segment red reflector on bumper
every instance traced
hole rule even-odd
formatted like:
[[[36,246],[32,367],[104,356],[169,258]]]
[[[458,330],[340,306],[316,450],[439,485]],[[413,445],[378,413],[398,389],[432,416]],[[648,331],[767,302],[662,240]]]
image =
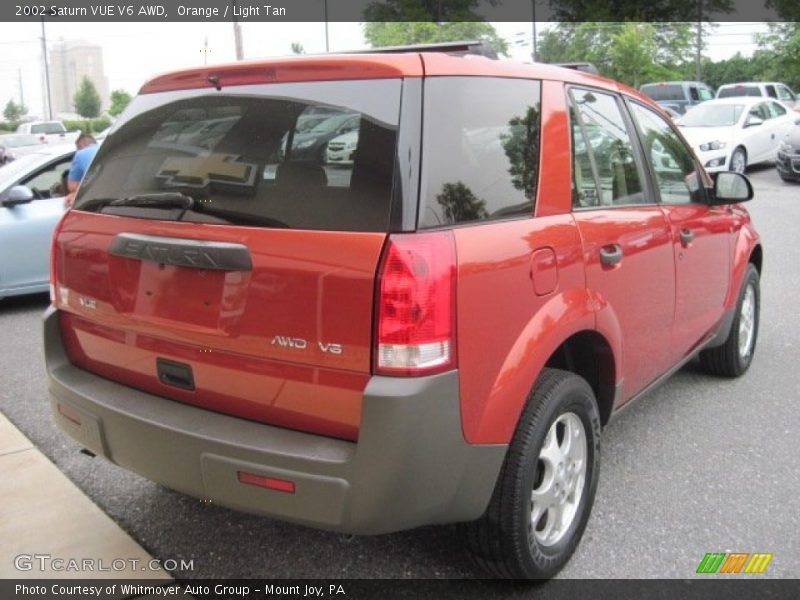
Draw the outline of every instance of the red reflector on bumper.
[[[237,471],[238,481],[244,484],[252,485],[274,490],[293,494],[295,491],[295,486],[294,482],[290,481],[267,477],[241,471]]]
[[[64,417],[77,425],[81,425],[81,421],[80,416],[75,410],[70,407],[60,403],[58,403],[58,412]]]

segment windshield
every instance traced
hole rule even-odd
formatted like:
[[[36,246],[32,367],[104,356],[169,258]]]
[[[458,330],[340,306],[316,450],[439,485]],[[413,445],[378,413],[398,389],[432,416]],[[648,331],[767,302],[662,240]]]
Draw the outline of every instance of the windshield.
[[[736,104],[713,105],[701,104],[691,109],[682,117],[677,122],[680,126],[689,127],[723,127],[735,125],[739,120],[744,110],[744,105]]]
[[[388,228],[402,81],[387,79],[368,81],[345,81],[238,86],[213,94],[197,90],[141,96],[128,113],[128,118],[104,142],[82,183],[74,209],[141,218],[188,221],[214,224],[356,231],[384,231]],[[328,142],[341,133],[339,126],[349,120],[358,132],[357,142],[346,160],[328,157]],[[298,132],[303,115],[330,110],[332,105],[340,115],[327,117],[310,131]]]

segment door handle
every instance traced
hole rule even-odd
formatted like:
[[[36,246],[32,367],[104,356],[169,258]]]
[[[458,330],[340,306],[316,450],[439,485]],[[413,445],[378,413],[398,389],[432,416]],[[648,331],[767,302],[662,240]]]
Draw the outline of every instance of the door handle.
[[[621,246],[617,244],[609,244],[611,245],[604,246],[599,250],[600,262],[604,265],[610,266],[620,263],[623,257],[623,251]]]
[[[689,245],[694,239],[694,234],[692,230],[686,228],[680,229],[680,237],[681,243],[684,247]]]

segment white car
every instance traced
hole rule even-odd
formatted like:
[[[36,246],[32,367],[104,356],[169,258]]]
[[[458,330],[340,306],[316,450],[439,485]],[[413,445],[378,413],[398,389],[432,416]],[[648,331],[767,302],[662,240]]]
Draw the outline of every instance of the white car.
[[[328,142],[326,153],[326,163],[330,164],[353,165],[353,157],[358,141],[359,130],[355,129],[334,138]]]
[[[788,86],[780,82],[741,82],[721,85],[717,91],[716,98],[746,97],[753,97],[772,98],[780,101],[790,108],[794,107],[800,100],[800,95],[796,95]]]
[[[775,160],[780,141],[798,118],[796,114],[778,101],[756,97],[736,97],[711,100],[690,109],[676,122],[684,136],[692,146],[708,172],[727,170],[743,173],[748,166],[762,162]]]

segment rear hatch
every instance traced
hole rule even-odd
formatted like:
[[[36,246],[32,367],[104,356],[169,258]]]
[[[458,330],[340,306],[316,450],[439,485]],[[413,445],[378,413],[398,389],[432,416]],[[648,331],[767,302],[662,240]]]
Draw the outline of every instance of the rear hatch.
[[[251,84],[141,94],[125,113],[125,119],[103,143],[56,238],[54,249],[54,292],[66,348],[73,363],[96,374],[168,398],[244,418],[345,439],[357,439],[363,391],[371,373],[372,323],[375,277],[392,215],[393,180],[403,81],[399,76],[378,79]],[[358,135],[352,164],[327,164],[327,142],[353,131]]]

